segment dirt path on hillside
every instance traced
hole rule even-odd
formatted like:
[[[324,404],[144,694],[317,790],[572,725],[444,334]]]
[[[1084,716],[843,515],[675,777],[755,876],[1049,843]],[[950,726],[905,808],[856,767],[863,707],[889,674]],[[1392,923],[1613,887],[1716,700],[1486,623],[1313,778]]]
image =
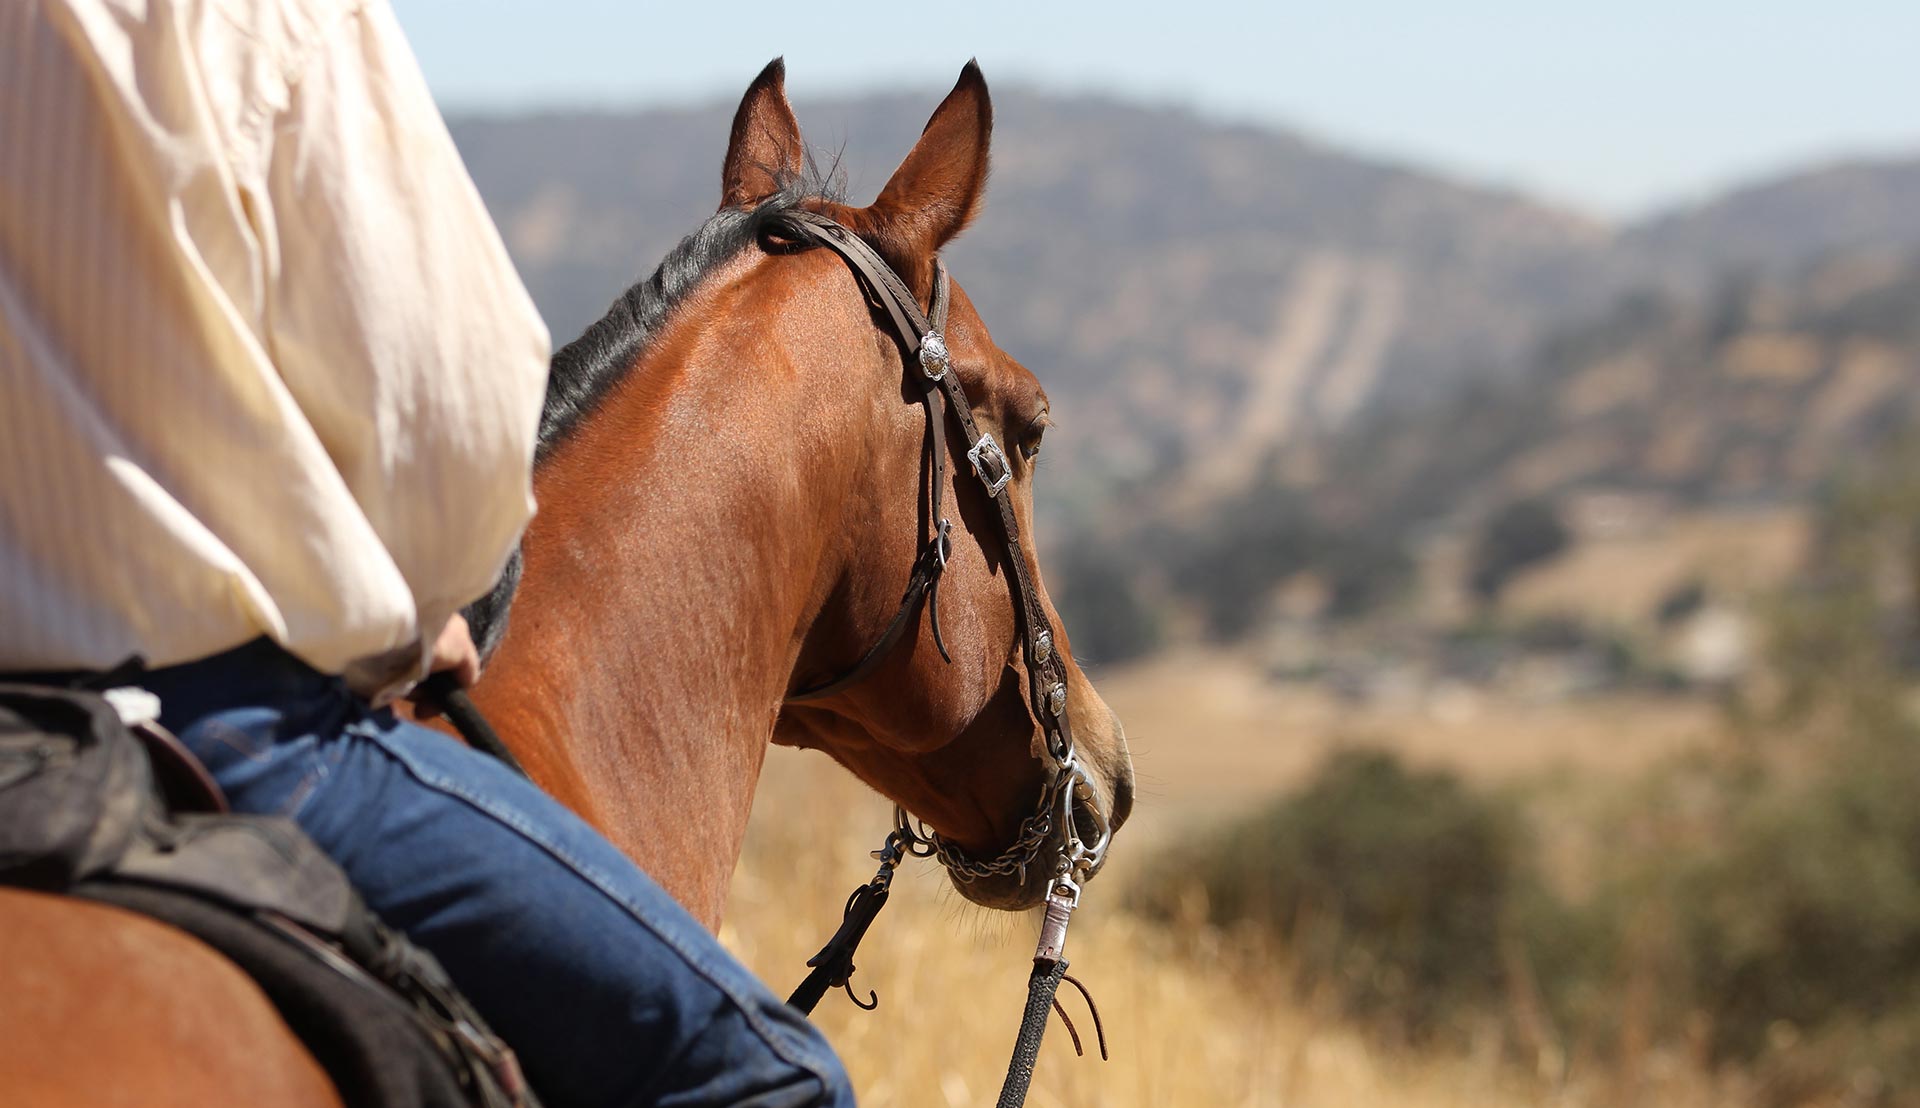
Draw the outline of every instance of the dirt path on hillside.
[[[1220,445],[1193,467],[1187,485],[1196,502],[1246,486],[1277,445],[1305,429],[1324,430],[1340,427],[1356,413],[1370,395],[1402,318],[1403,286],[1399,272],[1391,264],[1322,251],[1309,255],[1295,270],[1275,303],[1273,327],[1262,345],[1263,355],[1247,370],[1246,395],[1231,426],[1220,437]]]

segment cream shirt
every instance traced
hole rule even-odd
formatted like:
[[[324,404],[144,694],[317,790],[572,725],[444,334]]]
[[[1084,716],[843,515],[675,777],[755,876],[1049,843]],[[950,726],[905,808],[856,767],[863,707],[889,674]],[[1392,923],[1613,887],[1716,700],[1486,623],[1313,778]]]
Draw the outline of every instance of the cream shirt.
[[[550,338],[511,264],[385,0],[0,0],[0,670],[111,666],[137,653],[156,666],[199,658],[266,634],[322,671],[365,673],[370,658],[399,663],[380,678],[418,676],[427,642],[453,611],[490,587],[532,511],[531,464]]]

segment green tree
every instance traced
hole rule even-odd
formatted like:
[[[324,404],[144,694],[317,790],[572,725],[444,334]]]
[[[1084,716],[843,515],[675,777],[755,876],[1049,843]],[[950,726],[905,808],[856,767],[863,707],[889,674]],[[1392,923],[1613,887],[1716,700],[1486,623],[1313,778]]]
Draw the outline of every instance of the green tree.
[[[1159,615],[1143,597],[1137,581],[1117,559],[1089,545],[1068,552],[1060,571],[1060,587],[1053,596],[1071,636],[1077,658],[1116,663],[1152,653],[1161,644],[1162,632]]]
[[[1512,502],[1492,516],[1473,552],[1468,583],[1476,596],[1489,601],[1495,598],[1509,581],[1521,571],[1553,558],[1569,545],[1571,537],[1553,504],[1546,500],[1534,498]]]

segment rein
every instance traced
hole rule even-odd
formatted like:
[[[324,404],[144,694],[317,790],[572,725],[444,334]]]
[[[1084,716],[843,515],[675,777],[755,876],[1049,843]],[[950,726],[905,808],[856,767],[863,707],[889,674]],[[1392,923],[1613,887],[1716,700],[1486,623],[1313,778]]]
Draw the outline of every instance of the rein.
[[[421,682],[420,690],[426,699],[440,706],[442,711],[469,745],[491,756],[524,777],[529,776],[521,763],[501,739],[452,671],[442,671],[431,675]]]
[[[895,826],[874,856],[881,863],[874,877],[850,894],[838,931],[807,964],[813,969],[787,1002],[808,1015],[830,988],[840,987],[863,1010],[877,1006],[877,996],[861,1001],[849,985],[856,948],[888,898],[894,872],[906,857],[936,857],[961,883],[998,875],[1016,875],[1024,885],[1029,869],[1056,835],[1062,841],[1052,862],[1044,919],[1029,981],[1028,1001],[997,1108],[1023,1105],[1050,1011],[1059,1012],[1080,1052],[1080,1039],[1055,997],[1062,979],[1086,989],[1065,973],[1064,939],[1084,883],[1100,866],[1111,838],[1110,824],[1100,810],[1092,777],[1077,760],[1068,713],[1066,671],[1054,645],[1053,631],[1027,567],[1011,496],[1002,495],[1012,478],[1011,462],[993,435],[979,429],[944,342],[951,282],[944,264],[936,259],[930,319],[898,274],[865,242],[828,216],[796,208],[769,222],[769,251],[827,247],[846,262],[901,341],[926,413],[930,536],[923,540],[897,613],[872,646],[844,673],[787,695],[787,703],[820,702],[869,677],[926,610],[941,658],[951,662],[940,631],[937,588],[951,552],[951,521],[942,513],[947,457],[946,414],[952,413],[965,439],[967,457],[987,496],[998,506],[1026,671],[1028,708],[1043,730],[1045,758],[1052,771],[1032,814],[1023,821],[1012,845],[990,859],[977,859],[895,806]],[[451,675],[435,675],[423,687],[470,745],[492,755],[525,776],[525,771]],[[1104,1060],[1107,1048],[1097,1011],[1088,997]]]

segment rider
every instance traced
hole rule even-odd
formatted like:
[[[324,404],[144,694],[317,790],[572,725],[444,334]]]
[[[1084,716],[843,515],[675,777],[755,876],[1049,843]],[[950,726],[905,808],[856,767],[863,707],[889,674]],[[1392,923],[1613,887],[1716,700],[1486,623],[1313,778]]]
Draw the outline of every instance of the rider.
[[[0,11],[0,501],[0,672],[111,668],[135,655],[154,668],[138,680],[161,696],[163,720],[205,760],[237,809],[290,815],[341,864],[377,912],[434,953],[505,1039],[549,1104],[850,1105],[848,1082],[829,1046],[633,864],[567,810],[492,759],[393,715],[387,706],[432,670],[474,681],[479,663],[459,608],[492,585],[533,510],[530,472],[550,339],[477,195],[385,0],[10,0]]]

